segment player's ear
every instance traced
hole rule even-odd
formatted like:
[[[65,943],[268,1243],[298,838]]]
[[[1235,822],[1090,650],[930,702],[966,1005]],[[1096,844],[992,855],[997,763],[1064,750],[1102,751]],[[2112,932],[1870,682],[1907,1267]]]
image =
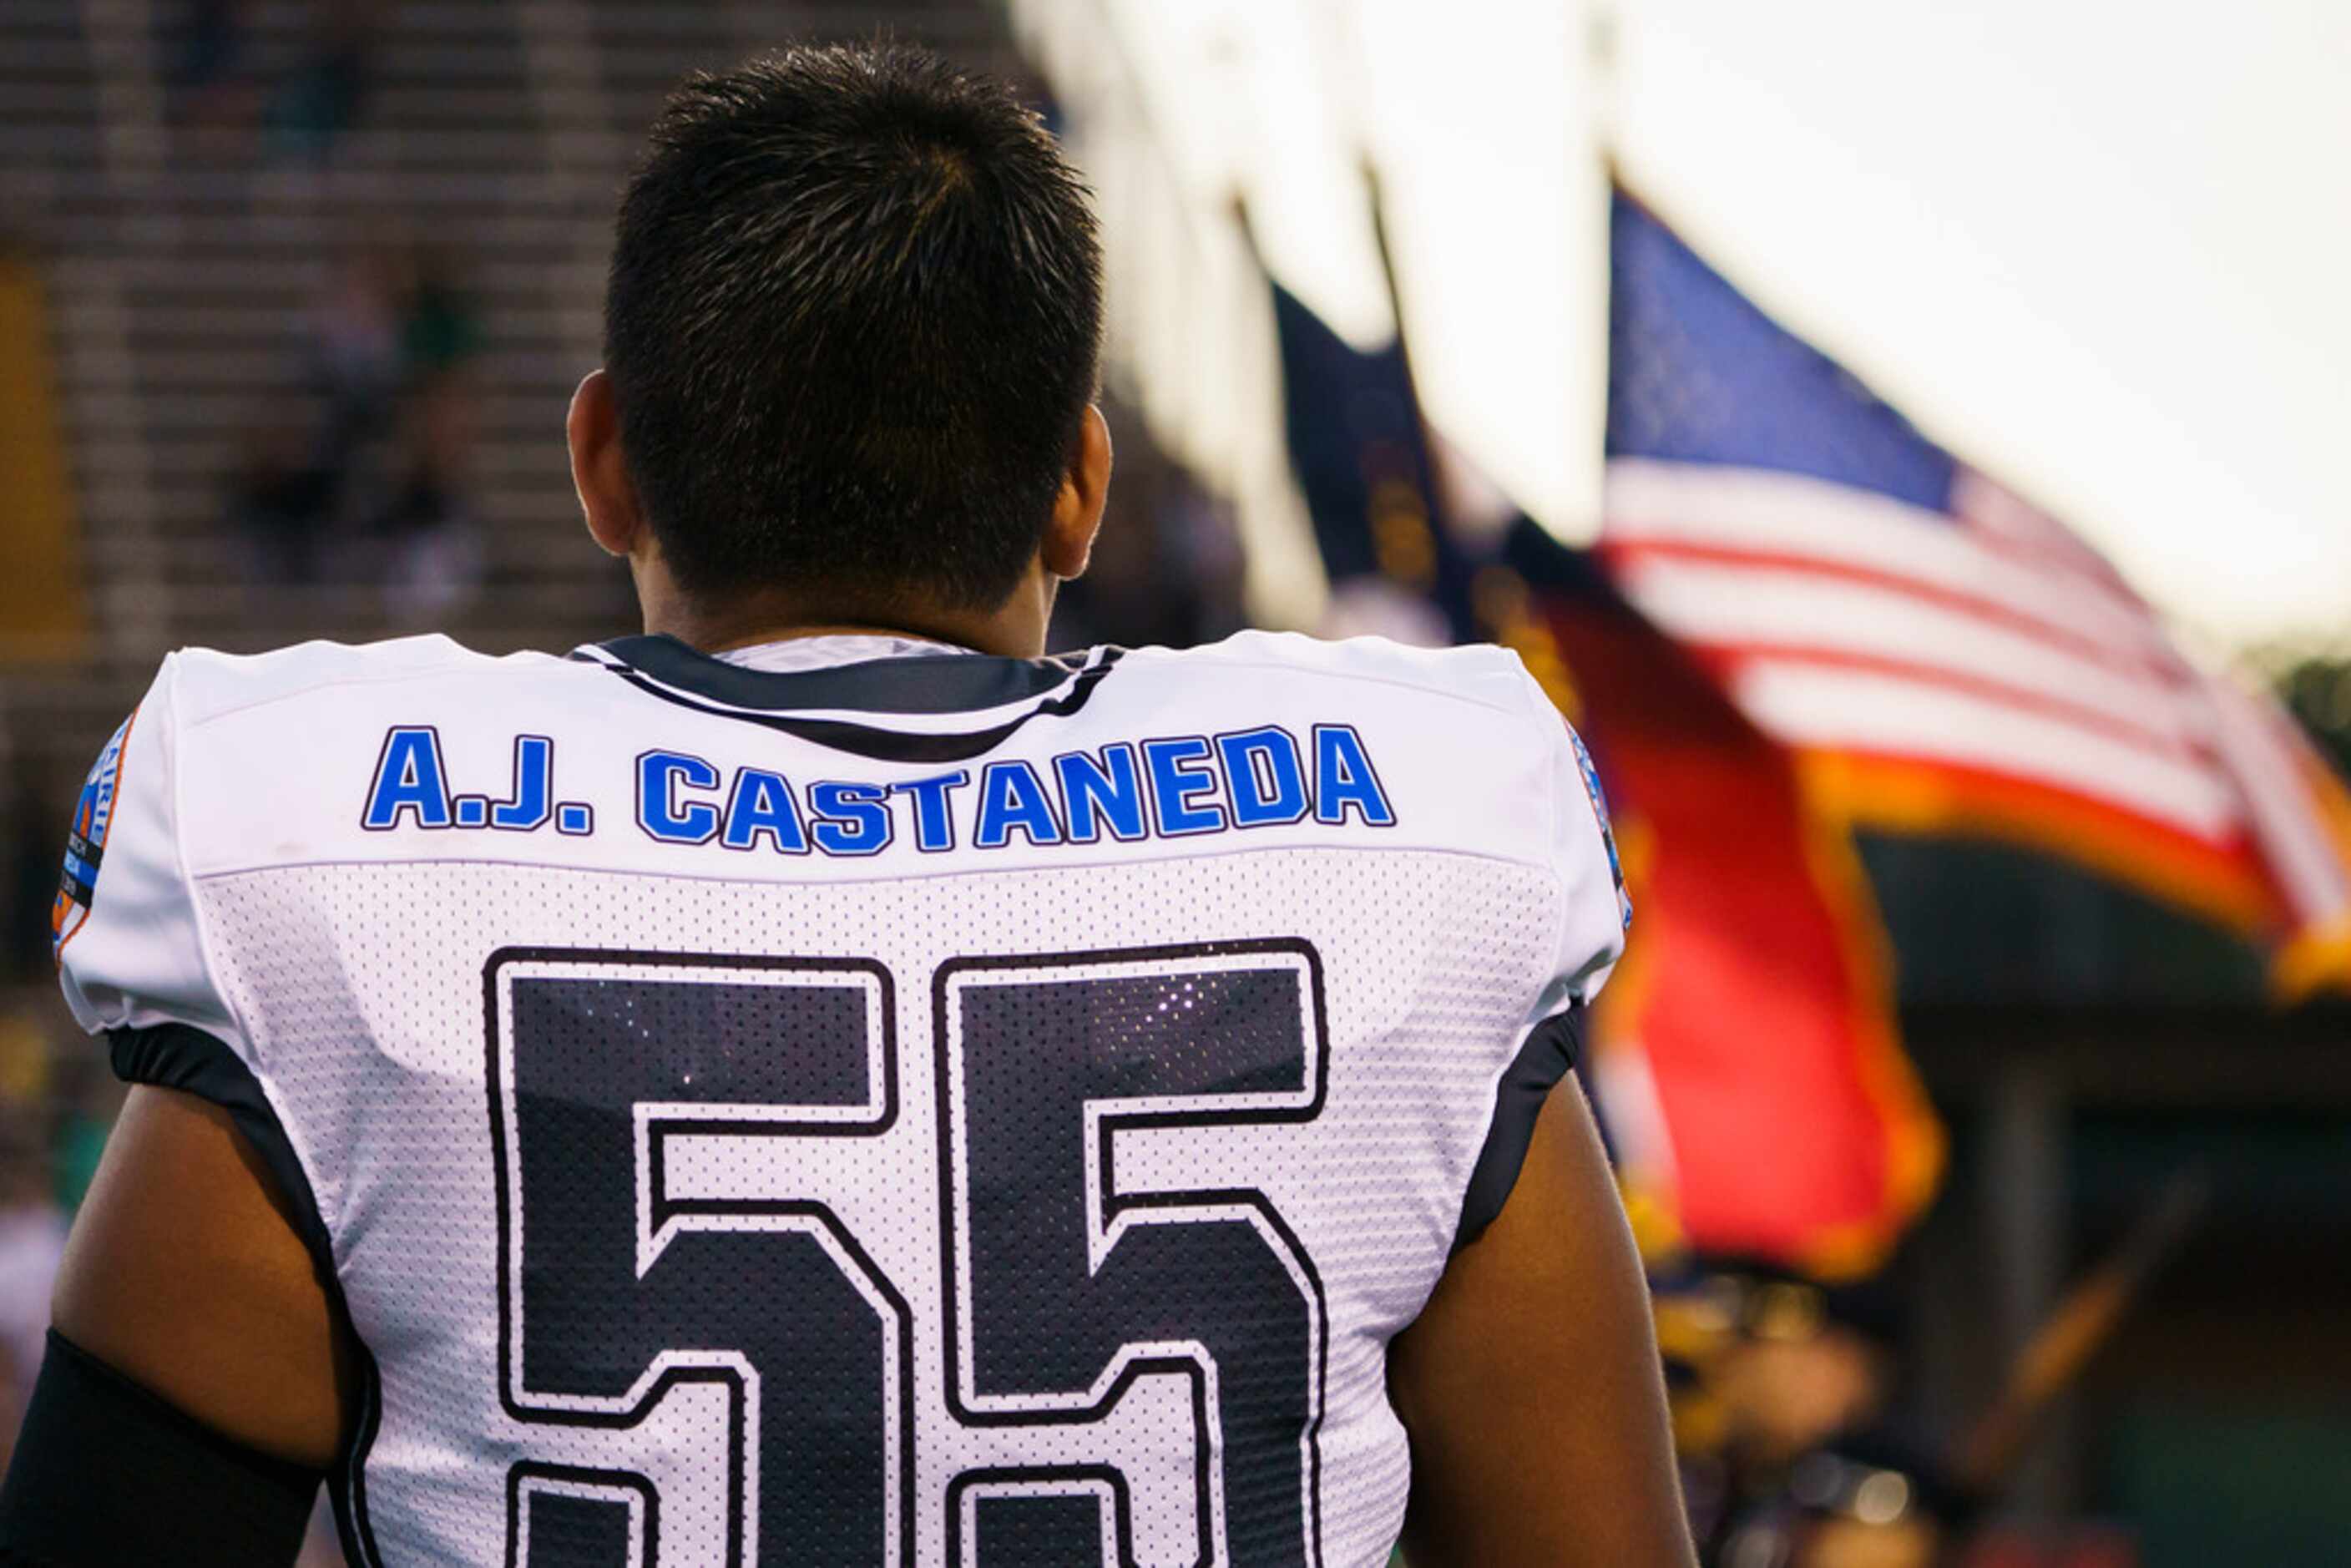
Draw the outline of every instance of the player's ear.
[[[601,368],[587,374],[574,393],[566,424],[572,476],[590,534],[603,549],[613,556],[631,557],[647,536],[642,507],[622,455],[616,405],[608,374]]]
[[[1081,576],[1087,568],[1092,545],[1102,522],[1113,465],[1112,445],[1107,425],[1099,407],[1090,404],[1082,416],[1079,436],[1055,502],[1041,549],[1044,567],[1056,578],[1066,580]]]

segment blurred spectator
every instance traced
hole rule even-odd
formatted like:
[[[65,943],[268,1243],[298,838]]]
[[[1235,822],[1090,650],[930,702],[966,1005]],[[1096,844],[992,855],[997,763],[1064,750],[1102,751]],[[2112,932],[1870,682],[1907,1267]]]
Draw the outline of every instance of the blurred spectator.
[[[1899,1447],[1867,1438],[1847,1439],[1805,1453],[1788,1468],[1783,1484],[1758,1497],[1740,1517],[1710,1560],[1730,1568],[1936,1568],[1970,1514],[1968,1504],[1937,1482],[1932,1464]]]
[[[213,144],[244,145],[259,116],[260,92],[249,68],[251,0],[192,0],[171,47],[168,85],[172,115]]]
[[[475,425],[473,371],[484,334],[479,313],[444,252],[377,237],[350,247],[308,318],[298,392],[269,399],[249,432],[232,484],[230,509],[253,554],[256,580],[266,585],[301,585],[328,579],[361,578],[381,585],[389,615],[402,624],[434,620],[468,598],[479,582],[482,552],[465,498],[472,466]]]
[[[381,239],[355,246],[340,259],[327,289],[307,315],[299,379],[305,395],[272,395],[248,433],[232,482],[230,509],[253,554],[256,579],[268,585],[308,584],[331,573],[347,491],[364,446],[389,427],[396,409],[402,371],[402,310],[411,275],[402,247]]]
[[[256,580],[273,585],[313,582],[322,575],[329,534],[340,490],[340,475],[319,435],[316,411],[301,399],[282,395],[272,398],[246,436],[231,484],[230,514],[249,549]]]
[[[281,156],[323,163],[360,117],[371,82],[372,59],[380,19],[386,7],[381,0],[324,0],[312,10],[313,43],[306,60],[272,92],[264,117],[269,149]]]
[[[1718,1260],[1689,1278],[1659,1282],[1657,1329],[1668,1364],[1687,1499],[1705,1563],[1723,1568],[1930,1568],[1941,1549],[1945,1522],[1957,1515],[1928,1466],[1863,1435],[1886,1405],[1894,1375],[1895,1300],[1886,1286],[1873,1282],[1833,1288],[1761,1264]]]
[[[323,437],[326,452],[340,464],[362,442],[382,430],[390,421],[403,373],[405,312],[415,291],[414,263],[403,244],[380,237],[352,246],[341,259],[328,291],[308,315],[306,371],[322,401],[327,421]]]
[[[1750,1468],[1776,1469],[1873,1416],[1885,1400],[1895,1304],[1887,1289],[1872,1281],[1833,1289],[1761,1263],[1713,1263],[1696,1281],[1660,1281],[1661,1333],[1668,1343],[1688,1345],[1681,1358],[1694,1364],[1713,1416],[1707,1446],[1729,1450]]]
[[[471,364],[479,352],[482,329],[477,309],[459,284],[446,254],[423,247],[413,256],[400,329],[402,401],[400,461],[389,500],[375,515],[371,530],[391,552],[384,576],[388,608],[401,622],[428,622],[470,597],[481,574],[481,552],[462,497],[471,468],[475,426]]]

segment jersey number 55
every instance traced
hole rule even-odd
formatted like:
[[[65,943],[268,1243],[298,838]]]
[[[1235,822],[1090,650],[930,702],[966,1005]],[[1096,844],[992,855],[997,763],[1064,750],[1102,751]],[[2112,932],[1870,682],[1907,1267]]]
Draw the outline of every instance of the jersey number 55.
[[[912,1564],[926,1538],[954,1564],[1066,1563],[1303,1565],[1319,1562],[1319,1453],[1328,1319],[1322,1281],[1294,1230],[1247,1176],[1253,1164],[1310,1158],[1280,1132],[1320,1114],[1329,1069],[1321,960],[1304,941],[1272,940],[947,961],[928,976],[932,1129],[903,1116],[899,977],[872,960],[506,948],[485,966],[488,1090],[498,1209],[500,1403],[525,1434],[507,1477],[507,1562],[523,1568],[653,1568],[664,1563]]]

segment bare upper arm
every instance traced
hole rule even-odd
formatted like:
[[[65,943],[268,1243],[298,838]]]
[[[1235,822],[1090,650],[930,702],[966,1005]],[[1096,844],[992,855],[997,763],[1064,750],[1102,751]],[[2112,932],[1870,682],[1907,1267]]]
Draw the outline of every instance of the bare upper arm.
[[[1589,1110],[1572,1078],[1549,1097],[1511,1197],[1482,1237],[1455,1256],[1420,1317],[1390,1345],[1389,1394],[1412,1438],[1413,1482],[1404,1543],[1411,1568],[1682,1568],[1694,1561],[1678,1492],[1647,1291]]]
[[[175,1091],[141,1085],[129,1096],[69,1239],[53,1301],[55,1327],[67,1338],[216,1431],[259,1452],[319,1469],[329,1465],[340,1447],[352,1403],[354,1361],[348,1329],[262,1162],[217,1105]]]

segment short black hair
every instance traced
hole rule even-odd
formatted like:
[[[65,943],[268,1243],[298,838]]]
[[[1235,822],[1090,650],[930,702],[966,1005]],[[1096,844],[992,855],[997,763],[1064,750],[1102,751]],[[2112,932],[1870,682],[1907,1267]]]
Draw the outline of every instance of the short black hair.
[[[990,609],[1006,600],[1039,546],[1095,387],[1101,333],[1101,252],[1086,189],[1037,116],[1004,84],[914,47],[882,45],[795,47],[686,79],[667,99],[620,204],[606,303],[605,348],[625,462],[671,572],[688,593],[721,596],[747,589],[817,588],[832,601],[871,613],[915,600],[957,610]]]

